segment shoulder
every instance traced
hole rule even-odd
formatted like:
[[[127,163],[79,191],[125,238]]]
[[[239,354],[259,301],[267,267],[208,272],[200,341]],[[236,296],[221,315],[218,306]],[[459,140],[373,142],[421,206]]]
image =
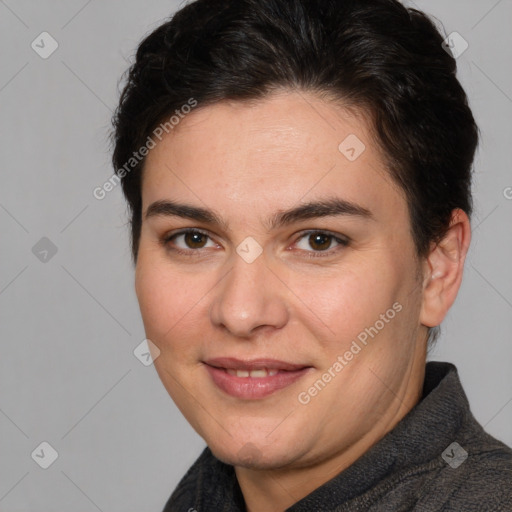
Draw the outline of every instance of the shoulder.
[[[194,507],[197,501],[199,491],[198,486],[198,482],[202,480],[202,476],[211,474],[212,469],[212,465],[215,461],[209,449],[206,447],[200,455],[182,478],[173,492],[166,504],[163,512],[169,512],[177,510],[187,510]]]
[[[448,446],[441,456],[442,462],[432,478],[422,492],[422,498],[414,510],[429,510],[428,503],[436,502],[441,506],[434,509],[446,512],[458,512],[462,510],[466,512],[512,512],[512,450],[507,446],[486,433],[482,429],[479,434],[465,440],[460,444],[455,442]]]
[[[178,510],[185,512],[196,510],[236,510],[240,508],[241,499],[233,467],[216,458],[207,446],[198,458],[183,477],[167,502],[163,512],[174,512]]]

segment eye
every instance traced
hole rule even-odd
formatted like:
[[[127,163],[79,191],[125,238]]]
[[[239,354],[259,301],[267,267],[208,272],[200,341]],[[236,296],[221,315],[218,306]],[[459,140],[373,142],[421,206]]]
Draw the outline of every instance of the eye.
[[[333,250],[331,250],[334,242],[336,248],[344,247],[348,245],[348,240],[327,232],[321,231],[310,231],[303,234],[298,240],[295,245],[300,249],[311,253],[323,253],[332,254]],[[312,254],[309,256],[323,256],[323,254]],[[310,250],[312,247],[313,251]]]
[[[188,252],[209,247],[214,247],[217,245],[212,241],[210,239],[210,246],[207,245],[210,238],[208,234],[198,230],[185,230],[166,236],[163,241],[164,246],[171,250],[174,250],[178,252]]]
[[[328,232],[316,230],[303,233],[294,245],[302,251],[309,253],[307,257],[315,257],[330,256],[339,249],[348,245],[349,240]],[[199,249],[204,249],[218,246],[210,237],[207,233],[196,229],[187,229],[178,232],[170,234],[164,237],[161,242],[166,249],[177,253],[189,255],[194,254],[199,255]]]

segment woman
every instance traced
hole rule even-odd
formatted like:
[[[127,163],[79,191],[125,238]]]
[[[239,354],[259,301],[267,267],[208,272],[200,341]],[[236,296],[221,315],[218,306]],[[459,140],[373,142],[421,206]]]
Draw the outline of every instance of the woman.
[[[512,450],[485,433],[473,417],[453,364],[426,362],[426,353],[459,289],[471,236],[471,168],[479,134],[463,90],[455,76],[456,64],[448,44],[426,16],[393,0],[198,0],[187,5],[141,42],[114,120],[114,162],[131,212],[132,250],[136,271],[136,292],[158,375],[179,409],[208,445],[169,499],[164,511],[444,510],[512,510]]]

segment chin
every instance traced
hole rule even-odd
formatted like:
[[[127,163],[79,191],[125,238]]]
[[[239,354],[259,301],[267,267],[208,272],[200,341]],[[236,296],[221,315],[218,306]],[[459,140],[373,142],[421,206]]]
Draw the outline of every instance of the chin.
[[[263,439],[261,443],[256,440],[244,442],[237,442],[233,440],[230,446],[220,446],[216,443],[208,444],[209,448],[216,457],[224,463],[239,467],[258,470],[280,469],[289,465],[301,456],[299,453],[293,453],[287,444],[276,445],[276,443],[268,443],[268,440]]]

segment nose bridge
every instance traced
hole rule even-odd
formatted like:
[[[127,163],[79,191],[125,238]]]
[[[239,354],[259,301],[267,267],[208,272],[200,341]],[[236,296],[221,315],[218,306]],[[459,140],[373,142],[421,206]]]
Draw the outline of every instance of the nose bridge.
[[[287,308],[279,286],[279,282],[268,267],[263,254],[252,260],[244,259],[243,255],[234,254],[231,269],[222,281],[216,291],[210,311],[211,320],[215,325],[224,327],[233,334],[244,337],[250,336],[253,330],[261,326],[272,326],[280,329],[287,321]]]

